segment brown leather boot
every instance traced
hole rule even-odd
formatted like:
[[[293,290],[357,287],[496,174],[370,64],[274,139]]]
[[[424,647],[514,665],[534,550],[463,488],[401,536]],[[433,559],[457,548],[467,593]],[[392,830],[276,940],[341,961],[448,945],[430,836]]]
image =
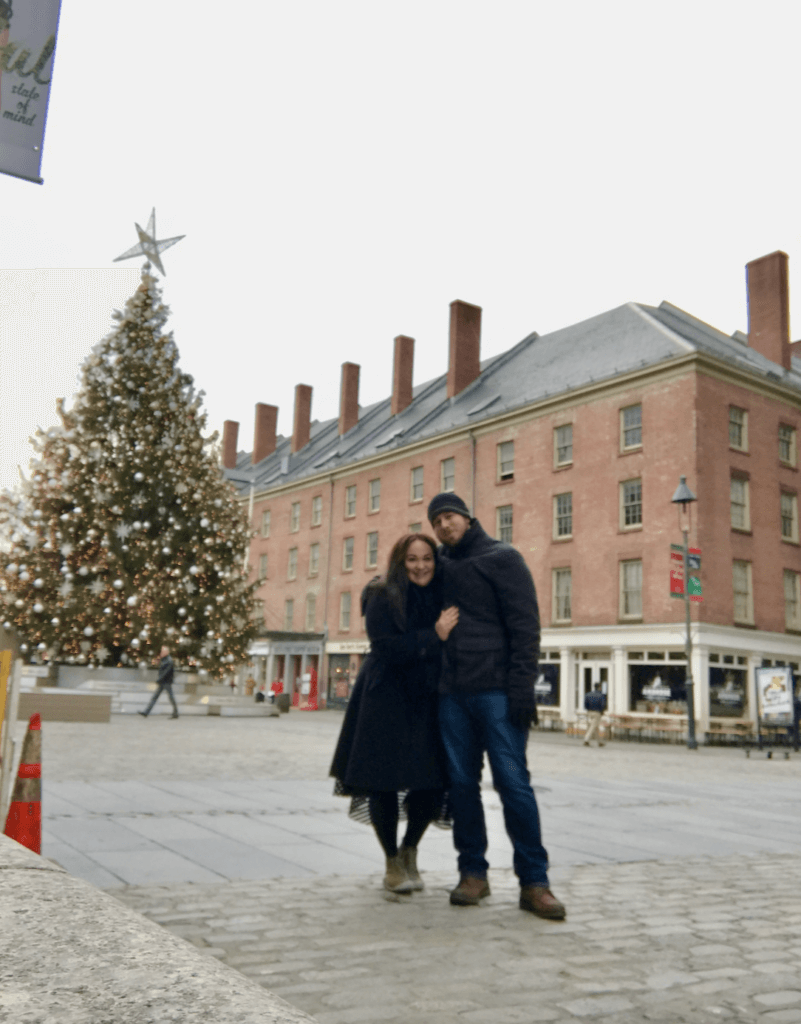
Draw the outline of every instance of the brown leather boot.
[[[413,847],[401,846],[399,852],[399,856],[403,865],[412,884],[412,891],[422,891],[425,887],[417,868],[416,859],[417,849]]]
[[[543,918],[558,920],[563,920],[566,915],[566,908],[552,893],[548,887],[542,886],[529,885],[521,887],[519,907]]]
[[[392,892],[399,893],[411,893],[413,884],[409,877],[399,854],[395,856],[386,858],[386,873],[383,882],[384,888]]]
[[[450,903],[459,906],[479,905],[480,899],[490,895],[490,888],[487,879],[464,875],[460,879],[459,885],[450,892]]]

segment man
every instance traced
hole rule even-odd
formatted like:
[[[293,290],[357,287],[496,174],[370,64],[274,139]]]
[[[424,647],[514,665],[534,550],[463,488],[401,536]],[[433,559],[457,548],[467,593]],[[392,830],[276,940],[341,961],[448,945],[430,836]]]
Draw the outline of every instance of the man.
[[[600,737],[599,728],[602,716],[606,709],[606,696],[600,691],[600,683],[595,682],[592,690],[585,695],[584,706],[587,713],[588,726],[583,739],[584,745],[590,746],[590,741],[595,737],[599,747],[605,746]]]
[[[174,666],[170,654],[170,649],[162,645],[159,663],[157,681],[157,689],[146,710],[137,712],[144,717],[147,717],[161,694],[165,689],[173,708],[172,720],[179,717],[177,705],[173,693],[172,686],[174,674]]]
[[[506,827],[514,848],[514,868],[521,884],[519,907],[544,918],[564,919],[566,909],[551,893],[547,876],[548,856],[541,842],[539,814],[526,762],[526,742],[531,722],[536,720],[534,689],[538,663],[540,630],[536,595],[532,577],[521,555],[514,548],[488,537],[463,500],[451,492],[433,497],[427,514],[442,548],[444,604],[459,606],[459,620],[444,645],[440,709],[440,724],[448,765],[451,803],[460,879],[449,900],[454,905],[476,905],[489,894],[486,829],[480,788],[483,754],[487,752],[495,785],[502,802]]]

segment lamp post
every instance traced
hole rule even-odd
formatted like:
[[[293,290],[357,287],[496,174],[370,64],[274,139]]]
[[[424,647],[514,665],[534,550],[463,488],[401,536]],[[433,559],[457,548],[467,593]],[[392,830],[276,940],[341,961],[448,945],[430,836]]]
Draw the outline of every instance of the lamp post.
[[[687,507],[698,499],[687,485],[685,476],[681,476],[679,485],[670,501],[681,506],[680,521],[684,541],[683,550],[685,621],[686,626],[685,649],[687,666],[685,683],[686,687],[688,718],[688,749],[695,750],[698,746],[695,733],[694,687],[691,658],[692,652],[689,583],[689,534],[690,522]]]

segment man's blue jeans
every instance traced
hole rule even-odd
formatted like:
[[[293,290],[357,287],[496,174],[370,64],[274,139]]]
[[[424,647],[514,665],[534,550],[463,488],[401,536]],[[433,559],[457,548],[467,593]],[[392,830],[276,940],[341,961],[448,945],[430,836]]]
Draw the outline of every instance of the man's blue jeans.
[[[508,694],[498,690],[466,695],[445,695],[440,698],[439,721],[448,764],[450,803],[454,822],[453,835],[460,874],[486,879],[489,864],[486,859],[487,837],[480,787],[483,752],[487,751],[495,787],[501,799],[506,827],[514,848],[514,868],[521,885],[548,886],[548,856],[542,844],[538,809],[526,762],[526,734],[510,722]]]

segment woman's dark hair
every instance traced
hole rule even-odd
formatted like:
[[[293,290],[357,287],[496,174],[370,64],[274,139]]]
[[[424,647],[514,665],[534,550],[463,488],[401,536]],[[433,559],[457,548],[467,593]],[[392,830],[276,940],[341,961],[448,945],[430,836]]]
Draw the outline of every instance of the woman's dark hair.
[[[405,565],[405,561],[409,548],[413,542],[421,540],[429,545],[436,562],[437,545],[433,538],[423,533],[411,533],[401,537],[394,545],[390,555],[387,573],[382,585],[384,590],[395,613],[396,619],[401,627],[405,629],[406,609],[406,603],[409,581]]]

